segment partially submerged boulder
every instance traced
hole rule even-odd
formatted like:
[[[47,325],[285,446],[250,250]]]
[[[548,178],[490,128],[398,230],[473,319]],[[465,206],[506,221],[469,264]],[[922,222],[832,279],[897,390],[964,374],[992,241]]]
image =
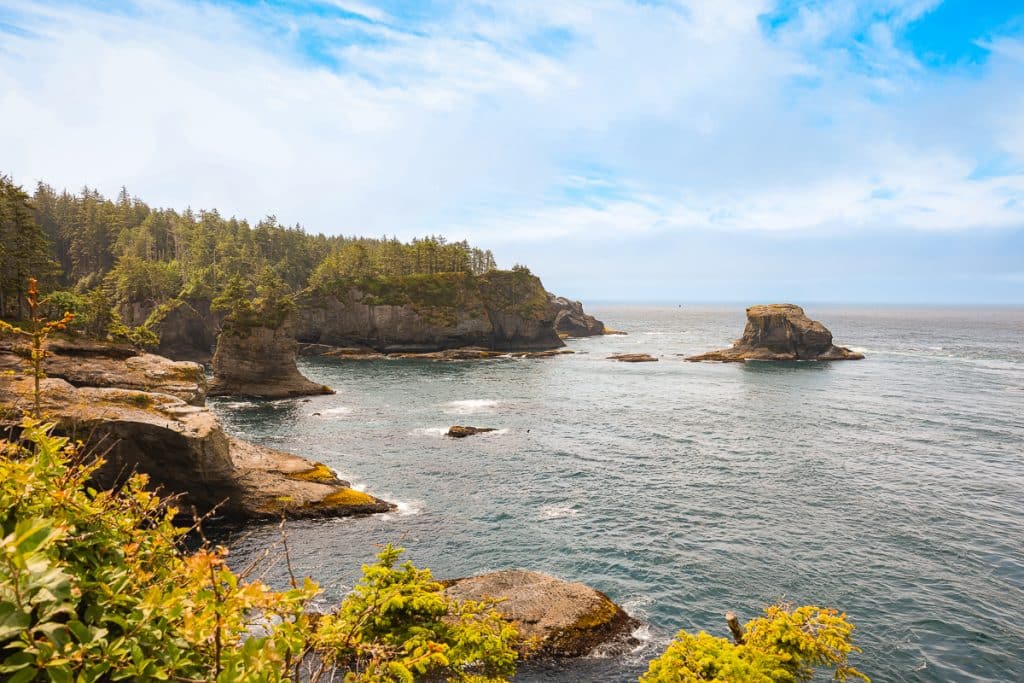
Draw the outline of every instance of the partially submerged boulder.
[[[582,303],[548,293],[552,306],[556,309],[555,328],[559,333],[571,337],[582,337],[602,335],[606,333],[606,328],[603,322],[584,312]]]
[[[56,424],[56,432],[86,441],[87,452],[103,456],[105,462],[95,475],[96,485],[110,488],[135,471],[148,475],[152,485],[167,494],[180,494],[179,509],[186,511],[193,505],[200,514],[216,508],[216,515],[239,520],[280,517],[341,516],[388,511],[392,505],[352,488],[325,465],[228,436],[210,409],[192,405],[170,395],[115,388],[75,387],[61,379],[45,379],[42,383],[42,410]],[[28,379],[0,379],[0,428],[17,431],[23,411],[32,404],[32,381]]]
[[[44,373],[49,377],[62,379],[77,387],[113,387],[168,394],[194,405],[204,405],[207,389],[206,375],[201,365],[193,362],[172,361],[164,357],[139,351],[127,345],[106,343],[82,339],[53,339],[46,344],[47,355],[43,364]],[[30,348],[21,340],[0,343],[0,370],[29,371]]]
[[[451,581],[445,591],[449,596],[462,600],[480,601],[487,599],[501,600],[495,607],[507,620],[516,623],[521,637],[520,650],[523,656],[541,656],[570,657],[587,655],[599,646],[627,649],[636,643],[631,635],[638,623],[603,593],[578,582],[567,582],[543,573],[523,570],[505,570]]]
[[[446,434],[446,436],[454,438],[463,438],[474,435],[496,431],[496,428],[483,428],[468,426],[464,426],[454,425],[456,426],[451,426]]]
[[[747,323],[742,337],[730,348],[689,357],[688,361],[740,362],[750,360],[790,361],[801,360],[860,360],[865,356],[847,348],[834,345],[831,332],[820,323],[807,317],[801,307],[791,304],[753,305],[747,309]]]
[[[651,362],[658,362],[658,358],[645,353],[620,353],[609,356],[607,359],[630,363]]]
[[[230,317],[225,320],[212,361],[214,377],[208,395],[215,396],[231,395],[264,398],[281,398],[334,393],[329,387],[309,380],[300,373],[296,365],[298,345],[295,339],[294,317],[290,314],[274,322],[256,323],[249,321],[237,321]]]

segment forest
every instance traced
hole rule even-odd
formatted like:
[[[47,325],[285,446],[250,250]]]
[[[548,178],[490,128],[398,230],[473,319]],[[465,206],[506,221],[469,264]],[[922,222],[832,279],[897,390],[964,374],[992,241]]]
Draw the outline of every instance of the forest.
[[[392,278],[414,275],[459,272],[483,274],[496,268],[493,254],[462,241],[449,242],[442,236],[425,236],[405,243],[394,237],[375,238],[310,234],[300,225],[284,226],[272,215],[253,225],[234,217],[226,218],[215,209],[206,210],[153,208],[123,188],[114,200],[87,186],[76,194],[39,182],[31,194],[7,176],[0,176],[0,318],[22,319],[28,277],[37,277],[58,316],[66,309],[76,313],[76,326],[96,334],[126,333],[117,310],[128,304],[140,304],[149,309],[174,298],[211,300],[229,293],[254,289],[258,283],[272,282],[282,291],[297,292],[309,287],[334,285],[347,279]]]

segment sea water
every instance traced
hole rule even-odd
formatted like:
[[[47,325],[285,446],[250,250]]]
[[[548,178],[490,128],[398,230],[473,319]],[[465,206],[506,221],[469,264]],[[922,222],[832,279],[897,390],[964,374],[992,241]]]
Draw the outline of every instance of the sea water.
[[[230,433],[325,462],[361,489],[398,504],[396,512],[360,518],[293,521],[287,527],[292,565],[325,587],[324,606],[341,599],[384,542],[400,544],[417,565],[431,567],[437,577],[458,577],[511,567],[537,570],[597,587],[642,621],[636,652],[522,668],[518,681],[634,681],[680,628],[728,636],[722,613],[730,609],[749,619],[776,601],[838,607],[856,624],[855,640],[864,650],[853,662],[876,681],[1024,681],[1024,310],[804,307],[833,331],[837,343],[866,353],[863,362],[698,364],[683,362],[683,356],[724,347],[742,333],[742,307],[617,306],[591,310],[610,326],[630,334],[568,341],[574,356],[453,362],[305,360],[299,366],[308,377],[336,388],[337,395],[269,402],[227,400],[211,402]],[[271,584],[287,585],[277,524],[249,527],[230,536],[232,561],[240,567],[270,549],[263,571]],[[442,435],[453,424],[497,428],[495,432],[457,440]],[[606,359],[617,352],[651,353],[660,361],[628,365]]]

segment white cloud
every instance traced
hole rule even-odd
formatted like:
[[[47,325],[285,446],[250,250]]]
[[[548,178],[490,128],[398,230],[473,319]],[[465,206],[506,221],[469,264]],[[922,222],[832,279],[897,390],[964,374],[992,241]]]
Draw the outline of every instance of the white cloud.
[[[1024,66],[1019,41],[991,38],[992,62],[982,76],[930,75],[894,39],[904,25],[935,7],[935,1],[822,3],[766,37],[759,18],[773,3],[732,0],[642,4],[613,0],[592,3],[478,2],[459,6],[442,19],[411,26],[365,2],[328,2],[370,21],[154,0],[129,13],[7,3],[26,36],[5,34],[0,50],[0,159],[21,183],[42,179],[74,188],[86,182],[112,193],[123,183],[152,203],[217,207],[252,219],[273,211],[283,220],[326,231],[412,234],[442,230],[483,242],[545,239],[575,235],[604,239],[641,232],[712,228],[751,230],[855,230],[900,227],[931,231],[1024,225],[1024,175],[976,177],[975,169],[994,153],[1024,165],[1024,99],[1018,88]],[[302,39],[312,31],[340,68],[315,63]],[[548,50],[537,47],[550,32],[572,36]],[[837,40],[866,26],[864,37],[843,48]],[[580,182],[589,167],[603,168],[600,181]]]

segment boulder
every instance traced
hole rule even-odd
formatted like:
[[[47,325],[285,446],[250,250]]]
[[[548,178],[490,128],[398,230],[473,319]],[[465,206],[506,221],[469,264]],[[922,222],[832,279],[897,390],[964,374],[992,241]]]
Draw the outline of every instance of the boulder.
[[[505,570],[451,581],[445,590],[446,594],[456,599],[479,601],[487,599],[500,600],[495,608],[508,620],[516,623],[520,634],[520,650],[523,657],[536,656],[570,657],[587,655],[599,646],[626,649],[636,644],[631,635],[638,623],[603,593],[578,582],[567,582],[539,572],[520,570]]]
[[[469,426],[451,426],[445,436],[456,438],[463,438],[478,434],[497,431],[495,428],[481,428]]]
[[[585,313],[581,302],[571,300],[548,293],[549,299],[552,306],[556,309],[555,328],[558,333],[570,337],[582,337],[602,335],[606,333],[606,328],[603,322]]]
[[[52,339],[46,345],[47,354],[42,368],[47,377],[62,379],[77,387],[113,387],[168,394],[194,405],[204,405],[207,389],[206,375],[201,365],[193,362],[172,361],[164,357],[139,351],[127,345],[113,344],[82,339]],[[0,342],[0,370],[30,371],[28,344],[19,340]]]
[[[820,323],[807,317],[801,307],[791,304],[753,305],[747,309],[747,323],[742,337],[730,348],[689,357],[688,361],[706,361],[739,362],[749,360],[791,361],[800,360],[859,360],[864,356],[847,348],[834,345],[831,332]]]
[[[214,377],[208,394],[212,396],[232,395],[265,398],[285,398],[298,396],[335,393],[329,387],[310,381],[299,372],[296,363],[298,345],[295,339],[294,317],[289,313],[277,325],[263,324],[237,323],[230,317],[225,320],[212,361]]]
[[[191,405],[171,395],[116,388],[76,387],[63,380],[50,378],[42,380],[42,408],[58,433],[85,441],[87,454],[100,454],[105,462],[93,476],[98,487],[111,488],[135,471],[148,475],[151,485],[165,493],[181,496],[175,505],[187,513],[192,506],[201,514],[215,509],[219,517],[242,520],[266,518],[352,515],[388,511],[392,505],[351,488],[323,464],[230,437],[223,430],[215,415],[208,408]],[[17,431],[22,412],[32,404],[32,380],[0,379],[0,426],[7,430]]]
[[[621,353],[610,355],[607,359],[630,363],[651,362],[657,362],[659,358],[643,353]]]

